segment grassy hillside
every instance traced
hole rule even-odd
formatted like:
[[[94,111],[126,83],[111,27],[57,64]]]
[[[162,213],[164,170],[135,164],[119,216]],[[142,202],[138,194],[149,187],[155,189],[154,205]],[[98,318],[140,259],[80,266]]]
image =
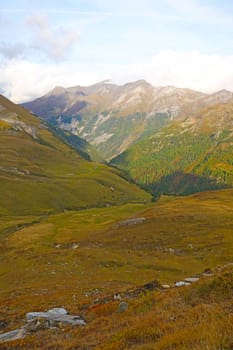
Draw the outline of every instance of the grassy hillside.
[[[93,303],[97,298],[101,299],[116,292],[122,292],[156,279],[163,283],[170,284],[185,277],[200,273],[207,268],[215,269],[217,265],[225,265],[233,260],[233,242],[232,238],[233,224],[233,190],[205,192],[191,196],[178,198],[162,197],[157,203],[148,205],[134,204],[119,207],[92,209],[75,212],[67,212],[46,217],[5,218],[0,225],[1,238],[0,296],[1,318],[7,322],[4,332],[22,325],[26,312],[47,310],[52,307],[63,306],[74,314],[81,314],[86,318],[88,325],[83,329],[78,328],[61,330],[42,331],[22,340],[4,345],[3,349],[48,349],[48,343],[51,349],[164,349],[206,349],[207,345],[212,349],[219,349],[220,343],[228,349],[230,345],[232,330],[231,315],[228,311],[232,301],[232,275],[226,274],[215,276],[213,280],[202,281],[195,287],[179,290],[172,289],[161,294],[152,293],[138,299],[127,299],[130,308],[126,313],[118,314],[118,303],[111,303],[92,309]],[[127,225],[123,222],[128,218],[146,218],[142,224]],[[190,333],[194,326],[195,336]]]
[[[45,214],[73,209],[120,204],[130,202],[150,200],[150,196],[134,185],[129,183],[122,177],[120,172],[101,164],[96,164],[85,160],[82,156],[82,152],[78,153],[60,138],[39,120],[23,108],[15,105],[3,97],[0,97],[0,175],[1,179],[0,186],[1,197],[0,210],[0,215],[24,215]]]
[[[174,194],[187,194],[208,189],[212,189],[228,187],[233,185],[233,104],[223,104],[204,109],[196,114],[188,117],[184,120],[175,122],[150,136],[146,137],[115,158],[111,163],[123,169],[127,170],[130,176],[140,185],[150,190],[155,194],[161,193]]]

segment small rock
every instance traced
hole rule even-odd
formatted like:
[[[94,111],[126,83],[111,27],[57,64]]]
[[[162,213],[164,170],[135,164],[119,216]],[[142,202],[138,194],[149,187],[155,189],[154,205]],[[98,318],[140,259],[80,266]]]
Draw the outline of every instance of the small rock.
[[[119,305],[119,311],[122,312],[126,311],[128,308],[128,303],[124,302],[121,302]]]
[[[170,319],[170,321],[175,321],[177,317],[175,316],[171,316]]]
[[[185,278],[184,281],[189,283],[193,283],[199,281],[199,278],[197,277],[192,277],[188,278]]]
[[[2,319],[1,321],[0,319],[0,330],[5,328],[5,326],[6,328],[8,324],[7,321],[6,321]]]
[[[161,286],[163,290],[164,289],[170,289],[170,285],[165,284]]]
[[[188,286],[191,284],[189,283],[184,281],[180,281],[175,283],[175,287]]]
[[[146,219],[143,217],[139,217],[141,218],[134,218],[119,222],[120,223],[117,223],[115,227],[117,228],[122,226],[126,226],[135,225],[143,223]]]
[[[175,252],[176,251],[172,248],[170,248],[168,249],[169,253],[174,254]]]
[[[115,293],[117,294],[114,294],[113,299],[116,300],[121,301],[122,299],[120,294],[119,293]]]
[[[79,244],[77,243],[73,243],[72,245],[72,249],[77,249],[79,246]]]
[[[9,341],[23,338],[26,334],[25,330],[23,329],[25,328],[19,328],[21,329],[17,329],[6,333],[0,334],[0,343],[6,342]]]
[[[210,277],[214,275],[214,273],[210,268],[206,268],[202,273],[203,276],[206,277]]]
[[[205,277],[210,277],[214,276],[214,273],[204,273],[203,271],[202,276]]]
[[[156,280],[153,281],[148,283],[144,285],[143,286],[144,289],[151,291],[155,289],[160,288],[161,284],[160,286],[160,283]]]

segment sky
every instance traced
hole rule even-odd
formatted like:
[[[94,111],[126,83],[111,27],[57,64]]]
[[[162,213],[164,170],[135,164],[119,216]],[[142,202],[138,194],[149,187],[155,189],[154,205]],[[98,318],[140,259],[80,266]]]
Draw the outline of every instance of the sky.
[[[170,85],[189,88],[209,93],[222,89],[233,90],[233,0],[62,0],[0,0],[0,93],[17,103],[25,102],[45,94],[56,86],[68,87],[78,85],[90,85],[103,80],[109,80],[113,83],[122,84],[143,78],[155,86]]]

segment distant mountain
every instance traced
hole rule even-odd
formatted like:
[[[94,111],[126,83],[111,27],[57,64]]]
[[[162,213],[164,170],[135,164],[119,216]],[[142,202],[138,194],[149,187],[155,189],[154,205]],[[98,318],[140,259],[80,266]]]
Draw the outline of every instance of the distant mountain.
[[[175,120],[197,112],[201,108],[218,103],[233,101],[233,94],[225,90],[210,95],[188,89],[177,88],[172,86],[162,87],[154,87],[142,79],[122,86],[111,84],[106,81],[87,87],[78,86],[70,88],[57,87],[46,95],[31,102],[25,103],[24,106],[40,117],[48,121],[55,126],[68,131],[85,139],[97,148],[104,158],[109,160],[121,153],[134,143],[144,136],[150,134],[164,126]]]
[[[194,113],[192,113],[183,119],[175,120],[167,126],[138,142],[111,161],[112,164],[126,170],[133,179],[139,184],[147,189],[151,190],[155,195],[159,193],[176,194],[187,194],[208,189],[231,187],[233,186],[233,112],[232,93],[223,91],[201,99],[201,104],[208,106]],[[214,102],[226,102],[230,100],[232,102],[216,104],[209,107]]]
[[[135,185],[126,181],[121,171],[115,170],[105,165],[94,163],[84,159],[88,157],[81,146],[79,153],[70,144],[73,140],[65,140],[71,136],[62,134],[58,136],[55,130],[51,130],[44,122],[31,114],[24,108],[16,105],[0,95],[0,190],[1,196],[0,215],[23,215],[46,214],[66,210],[119,204],[134,201],[145,201],[150,200],[150,196]]]

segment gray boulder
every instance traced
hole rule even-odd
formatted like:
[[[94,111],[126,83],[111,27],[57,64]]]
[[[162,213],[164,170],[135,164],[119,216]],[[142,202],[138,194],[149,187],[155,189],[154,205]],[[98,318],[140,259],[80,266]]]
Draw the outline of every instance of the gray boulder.
[[[40,327],[45,328],[60,326],[60,324],[69,324],[74,326],[77,325],[85,325],[86,323],[80,316],[72,315],[68,315],[68,311],[63,308],[55,308],[51,309],[46,312],[30,312],[26,314],[26,317],[28,324],[31,323],[33,330],[40,329]]]
[[[127,303],[123,301],[119,303],[119,311],[122,312],[126,311],[128,308],[128,303]]]

